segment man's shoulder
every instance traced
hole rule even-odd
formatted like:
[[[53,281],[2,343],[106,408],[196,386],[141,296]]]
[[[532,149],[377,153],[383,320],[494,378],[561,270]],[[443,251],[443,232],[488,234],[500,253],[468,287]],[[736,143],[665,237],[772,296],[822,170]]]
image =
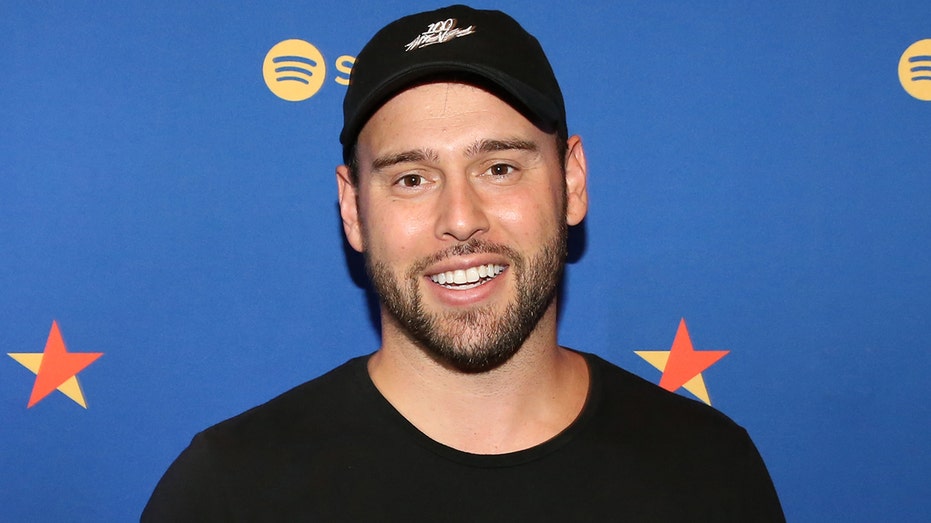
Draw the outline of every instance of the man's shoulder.
[[[333,426],[346,413],[358,410],[366,395],[360,392],[365,386],[366,357],[357,357],[319,376],[295,387],[264,403],[206,429],[198,437],[210,440],[214,444],[238,445],[251,442],[268,441],[279,441],[289,439],[303,439],[310,433],[321,431]]]
[[[680,520],[687,515],[709,514],[709,507],[720,511],[715,518],[737,521],[784,521],[778,501],[766,468],[746,430],[721,412],[706,404],[668,391],[596,356],[587,355],[593,377],[587,425],[582,439],[598,450],[593,461],[607,464],[607,471],[625,470],[617,481],[629,481],[628,487],[640,489],[647,485],[664,486],[655,491],[653,499],[668,517],[663,520]]]
[[[703,435],[716,439],[728,436],[742,438],[747,436],[745,430],[720,411],[703,403],[666,390],[596,355],[585,354],[592,371],[596,374],[595,385],[598,389],[598,410],[607,418],[626,427],[636,427],[639,433],[648,437],[673,434],[686,434],[693,437]]]
[[[312,466],[333,471],[341,455],[332,449],[343,449],[357,443],[357,435],[367,433],[358,426],[368,410],[373,410],[377,404],[366,391],[366,358],[356,358],[269,401],[200,432],[168,469],[156,488],[143,516],[143,521],[203,521],[232,520],[234,514],[248,520],[260,520],[269,506],[283,510],[301,505],[294,502],[313,489],[307,483],[326,479],[307,474]]]

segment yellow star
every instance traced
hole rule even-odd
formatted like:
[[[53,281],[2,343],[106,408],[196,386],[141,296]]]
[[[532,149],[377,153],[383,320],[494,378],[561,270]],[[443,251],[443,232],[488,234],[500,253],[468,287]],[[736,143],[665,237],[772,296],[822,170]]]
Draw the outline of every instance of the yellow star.
[[[56,389],[63,393],[78,404],[86,409],[87,405],[79,383],[77,379],[77,374],[101,356],[103,353],[69,353],[61,336],[57,323],[53,321],[47,342],[43,353],[8,353],[9,356],[37,375],[27,408],[30,408],[43,399]]]
[[[710,406],[711,401],[701,373],[729,353],[729,351],[695,351],[691,342],[684,318],[680,322],[672,347],[669,351],[633,351],[663,373],[660,383],[661,387],[670,391],[674,391],[682,387]]]

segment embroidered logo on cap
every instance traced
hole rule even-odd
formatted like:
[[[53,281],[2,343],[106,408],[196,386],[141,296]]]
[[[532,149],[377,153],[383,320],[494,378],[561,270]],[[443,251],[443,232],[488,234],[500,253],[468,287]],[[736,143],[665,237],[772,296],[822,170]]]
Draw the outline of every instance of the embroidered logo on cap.
[[[475,26],[471,25],[465,28],[458,28],[456,18],[450,18],[443,21],[439,21],[428,25],[428,29],[419,35],[412,41],[405,46],[405,50],[409,51],[426,47],[431,45],[444,43],[448,41],[475,33]]]

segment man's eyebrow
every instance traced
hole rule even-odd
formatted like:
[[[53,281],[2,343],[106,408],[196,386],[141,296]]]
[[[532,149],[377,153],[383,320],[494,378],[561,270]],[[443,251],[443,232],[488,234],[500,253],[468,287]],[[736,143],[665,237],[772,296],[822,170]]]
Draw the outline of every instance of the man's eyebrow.
[[[440,156],[435,151],[428,149],[415,149],[396,153],[392,153],[380,156],[373,160],[371,167],[373,171],[377,171],[383,169],[402,163],[430,161],[437,162]]]
[[[483,153],[513,150],[536,152],[540,149],[535,142],[521,139],[504,139],[500,140],[494,139],[486,139],[475,143],[466,150],[466,157],[473,157]]]
[[[380,156],[373,160],[371,167],[372,171],[378,171],[399,164],[413,162],[439,162],[439,154],[433,149],[413,149],[396,153],[391,153]],[[492,152],[514,150],[535,152],[540,149],[535,142],[522,139],[485,139],[477,142],[470,146],[465,152],[466,157],[474,157],[480,154]]]

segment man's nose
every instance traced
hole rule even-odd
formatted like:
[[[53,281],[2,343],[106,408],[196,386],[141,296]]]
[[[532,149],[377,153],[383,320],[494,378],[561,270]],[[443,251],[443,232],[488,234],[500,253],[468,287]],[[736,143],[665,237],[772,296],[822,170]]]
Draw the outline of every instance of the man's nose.
[[[437,203],[439,212],[435,231],[438,238],[443,239],[454,239],[460,241],[468,240],[487,231],[489,226],[484,200],[467,177],[448,179],[442,188],[441,197]]]

